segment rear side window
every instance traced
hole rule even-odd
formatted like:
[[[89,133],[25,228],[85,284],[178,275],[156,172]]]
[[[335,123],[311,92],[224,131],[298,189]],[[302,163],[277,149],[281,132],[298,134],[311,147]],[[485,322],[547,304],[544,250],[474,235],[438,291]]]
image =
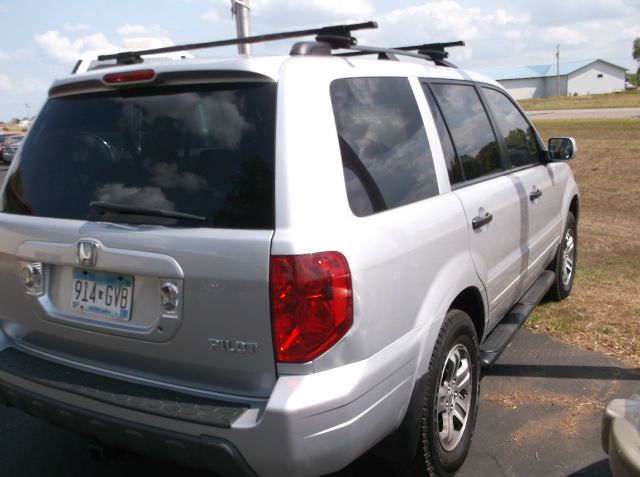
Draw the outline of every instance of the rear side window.
[[[407,78],[349,78],[332,81],[330,90],[340,145],[349,203],[354,215],[363,216],[412,203],[437,195],[439,191],[433,162],[427,137],[414,95]]]
[[[462,166],[465,180],[471,180],[503,170],[496,139],[487,114],[475,89],[472,85],[456,84],[431,84],[433,92],[451,133],[452,139]]]
[[[533,128],[510,100],[502,93],[496,90],[489,88],[483,88],[484,94],[501,131],[508,153],[512,167],[520,167],[538,162],[540,151]]]
[[[9,179],[2,198],[2,210],[10,213],[67,219],[90,220],[187,227],[270,229],[274,227],[273,170],[276,84],[271,83],[168,87],[143,90],[138,89],[50,99],[42,110],[24,145],[18,166]],[[95,208],[95,202],[158,210],[171,213],[164,217]]]

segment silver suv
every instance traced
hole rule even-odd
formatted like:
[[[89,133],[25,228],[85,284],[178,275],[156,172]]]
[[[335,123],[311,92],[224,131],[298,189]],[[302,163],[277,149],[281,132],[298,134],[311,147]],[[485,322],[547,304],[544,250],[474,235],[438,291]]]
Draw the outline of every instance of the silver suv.
[[[544,294],[559,300],[571,293],[577,248],[578,190],[567,161],[576,149],[572,138],[552,138],[547,149],[521,109],[496,82],[448,64],[443,44],[391,49],[357,46],[349,26],[316,30],[317,41],[296,43],[288,56],[152,61],[142,51],[103,57],[90,71],[58,80],[7,175],[0,200],[0,400],[100,443],[207,467],[224,475],[307,476],[336,472],[367,451],[401,463],[409,475],[453,475],[462,464],[469,448],[478,408],[480,367],[492,364]],[[397,61],[403,55],[421,60]]]

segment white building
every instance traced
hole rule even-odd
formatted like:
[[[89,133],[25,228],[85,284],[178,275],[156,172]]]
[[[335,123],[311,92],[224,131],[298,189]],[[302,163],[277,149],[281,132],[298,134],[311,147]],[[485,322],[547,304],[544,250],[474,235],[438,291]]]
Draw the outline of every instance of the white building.
[[[475,70],[500,82],[516,100],[563,95],[580,95],[609,93],[623,91],[625,87],[625,68],[602,60],[601,59],[561,63],[558,74],[556,64],[515,67],[505,67],[483,68]]]

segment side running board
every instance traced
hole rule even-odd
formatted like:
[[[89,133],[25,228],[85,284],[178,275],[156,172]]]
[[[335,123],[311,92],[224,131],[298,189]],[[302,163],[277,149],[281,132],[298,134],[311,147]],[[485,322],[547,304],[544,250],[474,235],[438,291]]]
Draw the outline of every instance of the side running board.
[[[494,364],[497,359],[506,348],[520,328],[529,316],[535,307],[542,299],[550,288],[555,278],[554,272],[550,271],[544,271],[521,298],[499,323],[480,346],[480,362],[483,367],[488,367]]]

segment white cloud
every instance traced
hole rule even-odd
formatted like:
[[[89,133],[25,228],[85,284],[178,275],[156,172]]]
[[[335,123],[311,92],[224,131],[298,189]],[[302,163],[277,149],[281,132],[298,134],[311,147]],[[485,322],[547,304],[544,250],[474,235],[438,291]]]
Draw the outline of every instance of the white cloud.
[[[55,30],[50,30],[42,34],[35,35],[36,42],[52,57],[59,61],[66,62],[72,62],[77,60],[83,52],[90,50],[106,50],[119,49],[116,45],[111,44],[102,33],[98,33],[76,39],[72,41],[68,37],[62,36]]]
[[[460,38],[471,39],[477,37],[479,32],[478,27],[482,26],[482,17],[480,9],[474,8],[464,8],[456,1],[446,1],[431,2],[392,11],[382,16],[380,23],[384,28],[391,27],[398,36],[405,36],[410,35],[416,38],[416,32],[422,35],[426,34],[431,38],[425,38],[422,42],[437,41],[438,37],[444,41],[443,32],[446,32],[447,36],[455,39]]]
[[[570,45],[578,45],[587,42],[589,38],[583,33],[577,29],[566,27],[550,27],[545,30],[545,37],[549,40],[560,43]]]
[[[628,1],[622,0],[609,0],[605,1],[599,0],[537,0],[534,2],[527,2],[527,7],[531,12],[532,17],[535,23],[540,26],[564,26],[590,19],[602,20],[616,18],[632,17],[638,14],[638,5],[637,0]]]
[[[121,183],[110,183],[102,186],[96,191],[95,195],[96,199],[100,201],[122,203],[133,203],[143,207],[147,207],[158,208],[168,210],[175,210],[174,204],[166,198],[161,189],[157,187],[145,187],[141,188],[135,187],[128,187]]]
[[[216,23],[222,20],[222,16],[221,15],[217,10],[213,9],[207,11],[200,15],[200,19],[206,22],[209,22]]]
[[[173,46],[175,43],[167,34],[165,30],[158,24],[154,24],[150,26],[146,26],[141,24],[125,24],[120,26],[116,29],[117,33],[123,37],[123,48],[127,50],[135,50],[157,48],[168,46]]]
[[[138,24],[129,24],[127,23],[116,28],[118,34],[123,36],[132,35],[140,35],[147,34],[148,30],[145,26]]]
[[[370,0],[308,0],[304,2],[297,0],[255,0],[252,4],[257,12],[267,8],[275,10],[280,14],[283,12],[292,13],[302,5],[305,10],[311,10],[315,12],[336,17],[351,18],[362,18],[370,16],[374,13],[374,7]]]
[[[84,23],[78,22],[76,23],[65,23],[64,25],[64,29],[71,32],[89,30],[90,26]]]
[[[166,37],[138,37],[134,38],[127,38],[123,40],[123,49],[128,50],[138,50],[159,48],[169,46],[173,46],[175,43],[170,38]]]
[[[495,54],[496,45],[508,45],[512,47],[516,41],[524,41],[530,35],[529,16],[525,13],[519,13],[500,8],[493,11],[485,8],[468,8],[453,0],[441,0],[394,10],[378,17],[380,29],[376,31],[364,31],[358,35],[362,44],[371,44],[391,46],[463,40],[467,46],[462,48],[454,48],[450,49],[451,59],[455,64],[473,57],[476,51],[481,55]]]
[[[207,181],[202,177],[190,172],[178,172],[176,162],[161,162],[156,164],[148,166],[152,175],[150,180],[152,184],[165,189],[174,188],[181,188],[187,191],[197,191],[207,187]]]
[[[640,37],[640,27],[639,25],[635,25],[628,28],[625,28],[622,32],[623,36],[630,38],[635,38],[633,39]]]
[[[21,81],[19,88],[20,92],[31,93],[46,93],[50,86],[49,82],[47,82],[37,78],[26,78]]]
[[[10,55],[1,50],[0,51],[0,61],[5,61],[10,59],[11,58]]]
[[[375,9],[371,0],[251,0],[251,13],[254,23],[260,23],[272,26],[278,25],[278,29],[287,29],[283,22],[291,29],[295,26],[301,27],[306,24],[321,25],[327,21],[339,19],[344,20],[351,18],[367,19],[375,13]],[[219,22],[231,17],[229,0],[214,0],[213,7],[201,14],[199,19],[209,22]]]
[[[13,88],[13,84],[8,76],[0,73],[0,91],[5,91],[9,90]]]

